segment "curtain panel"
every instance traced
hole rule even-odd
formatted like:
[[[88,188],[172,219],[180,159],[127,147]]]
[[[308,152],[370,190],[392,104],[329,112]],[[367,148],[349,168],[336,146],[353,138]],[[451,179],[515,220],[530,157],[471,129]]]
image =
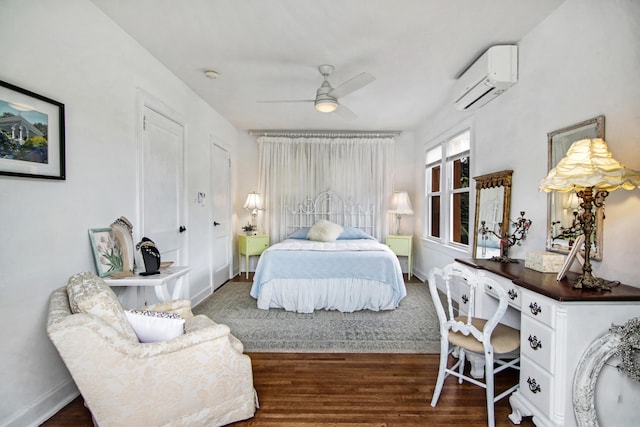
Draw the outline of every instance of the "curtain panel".
[[[259,146],[259,192],[264,195],[264,227],[272,242],[277,242],[286,237],[284,207],[294,208],[308,198],[314,199],[322,191],[334,190],[346,200],[350,200],[363,206],[373,206],[375,213],[374,237],[380,240],[388,231],[387,213],[393,188],[395,143],[393,138],[276,137],[262,136],[257,139]]]

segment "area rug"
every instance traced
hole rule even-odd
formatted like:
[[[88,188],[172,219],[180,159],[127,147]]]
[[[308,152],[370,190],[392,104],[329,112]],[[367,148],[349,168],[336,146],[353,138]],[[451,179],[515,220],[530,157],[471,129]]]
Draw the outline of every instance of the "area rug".
[[[196,314],[205,314],[216,322],[228,325],[235,336],[243,342],[246,352],[307,352],[330,353],[439,353],[439,330],[437,317],[426,283],[406,283],[407,295],[396,310],[378,312],[366,310],[350,313],[322,310],[309,314],[288,312],[281,309],[259,310],[256,305],[256,300],[249,295],[251,283],[243,282],[228,282],[192,310]]]

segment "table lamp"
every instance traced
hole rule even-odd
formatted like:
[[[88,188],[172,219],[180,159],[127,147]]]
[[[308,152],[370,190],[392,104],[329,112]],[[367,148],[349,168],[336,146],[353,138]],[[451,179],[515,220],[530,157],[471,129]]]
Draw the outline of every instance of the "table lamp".
[[[392,210],[389,212],[396,214],[397,223],[397,227],[396,234],[400,234],[400,227],[401,215],[413,215],[412,205],[408,193],[405,191],[398,191],[400,192],[395,192],[392,201]]]
[[[258,210],[262,210],[262,205],[260,195],[255,192],[251,192],[253,193],[248,194],[247,198],[243,207],[244,209],[251,210],[252,220],[251,224],[254,230],[257,228],[256,219],[258,212]]]
[[[613,158],[604,139],[597,139],[585,139],[574,142],[567,152],[565,157],[549,173],[540,183],[539,190],[546,192],[556,191],[561,192],[575,191],[580,201],[580,210],[578,218],[585,241],[584,245],[585,253],[582,273],[572,287],[576,288],[587,288],[599,290],[610,290],[603,280],[593,276],[590,258],[591,245],[595,218],[595,209],[604,206],[604,201],[610,192],[621,188],[630,190],[640,186],[640,172],[628,168]]]

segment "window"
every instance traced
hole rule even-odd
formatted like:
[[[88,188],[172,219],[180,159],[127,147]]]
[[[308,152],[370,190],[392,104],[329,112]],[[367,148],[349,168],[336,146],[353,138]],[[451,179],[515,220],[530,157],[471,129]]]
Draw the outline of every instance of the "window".
[[[469,246],[470,188],[470,147],[471,131],[467,129],[462,132],[446,138],[426,152],[425,197],[425,214],[426,234],[428,238],[435,239],[446,244]]]

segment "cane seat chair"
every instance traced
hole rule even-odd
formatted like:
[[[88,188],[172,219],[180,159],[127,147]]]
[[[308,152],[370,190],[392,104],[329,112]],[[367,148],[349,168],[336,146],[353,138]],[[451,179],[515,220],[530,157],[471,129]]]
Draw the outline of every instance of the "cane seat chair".
[[[447,265],[444,269],[434,268],[429,272],[428,283],[431,295],[439,318],[441,341],[439,372],[431,403],[434,408],[437,404],[446,377],[450,375],[457,377],[459,383],[466,381],[484,388],[486,392],[488,427],[495,426],[494,403],[517,389],[518,383],[498,395],[494,396],[494,375],[508,368],[519,369],[519,357],[520,335],[518,330],[499,323],[508,308],[508,296],[503,288],[495,281],[485,276],[480,275],[457,263]],[[476,298],[481,298],[487,287],[498,297],[497,309],[485,319],[473,316]],[[466,354],[471,353],[484,358],[485,366],[484,382],[464,373]],[[459,313],[456,299],[466,294],[468,308],[467,313]],[[458,360],[448,367],[451,353],[458,355]],[[445,305],[438,290],[438,283],[443,287]]]

